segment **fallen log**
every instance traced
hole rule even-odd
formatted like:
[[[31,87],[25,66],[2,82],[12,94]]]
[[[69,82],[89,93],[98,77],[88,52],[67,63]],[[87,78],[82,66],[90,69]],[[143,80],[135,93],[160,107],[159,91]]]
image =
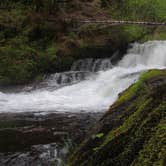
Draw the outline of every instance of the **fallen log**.
[[[119,25],[120,24],[132,24],[145,25],[160,26],[166,26],[166,22],[154,22],[140,21],[128,21],[118,20],[120,21],[116,20],[83,20],[78,22],[81,22],[79,23],[90,24],[110,24],[108,25],[113,24],[113,25],[115,24]]]

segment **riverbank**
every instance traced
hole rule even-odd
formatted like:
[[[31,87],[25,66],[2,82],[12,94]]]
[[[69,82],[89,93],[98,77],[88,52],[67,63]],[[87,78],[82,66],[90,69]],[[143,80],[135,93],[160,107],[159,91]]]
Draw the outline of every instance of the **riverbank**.
[[[41,165],[45,166],[46,165],[50,166],[53,164],[57,164],[63,159],[64,161],[69,151],[78,145],[95,122],[101,117],[103,113],[84,113],[86,112],[70,113],[53,112],[51,113],[47,112],[43,113],[42,112],[32,113],[25,112],[23,113],[0,113],[0,162],[2,166],[6,166],[29,165]]]
[[[86,166],[108,166],[112,165],[129,166],[140,166],[161,165],[165,165],[166,157],[165,149],[166,133],[166,127],[165,129],[166,122],[165,120],[166,116],[165,112],[166,108],[166,70],[150,70],[142,75],[136,83],[131,86],[126,90],[120,94],[118,99],[110,108],[102,118],[97,122],[95,127],[90,131],[88,135],[80,145],[70,157],[68,165],[73,166],[79,166],[77,165]]]

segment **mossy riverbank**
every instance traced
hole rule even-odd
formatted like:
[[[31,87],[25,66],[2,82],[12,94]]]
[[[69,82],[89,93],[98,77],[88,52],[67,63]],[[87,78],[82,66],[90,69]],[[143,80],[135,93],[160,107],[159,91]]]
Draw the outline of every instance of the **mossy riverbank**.
[[[109,110],[100,120],[82,143],[76,150],[70,158],[69,163],[70,166],[111,166],[109,165],[128,166],[130,165],[135,166],[142,165],[146,166],[157,165],[161,165],[161,166],[165,164],[166,156],[165,152],[166,134],[165,126],[166,110],[166,70],[150,70],[142,75],[139,80],[120,95],[118,100],[111,106]]]

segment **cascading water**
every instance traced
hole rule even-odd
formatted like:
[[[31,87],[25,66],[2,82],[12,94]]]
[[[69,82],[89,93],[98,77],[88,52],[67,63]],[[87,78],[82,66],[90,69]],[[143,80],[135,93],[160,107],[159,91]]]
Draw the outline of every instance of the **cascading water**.
[[[74,63],[71,68],[72,71],[88,71],[95,72],[103,70],[107,70],[111,68],[112,67],[111,58],[100,59],[96,59],[88,58],[90,59],[85,59],[79,60]]]
[[[111,62],[106,61],[104,62],[102,61],[104,68],[101,68],[107,71],[98,71],[101,70],[99,63],[99,60],[92,64],[92,59],[84,64],[88,64],[85,66],[81,60],[80,65],[76,64],[72,67],[72,70],[79,70],[88,71],[87,68],[88,65],[91,72],[97,71],[98,74],[91,75],[85,74],[82,82],[79,75],[77,80],[75,76],[71,77],[71,74],[63,76],[52,75],[45,80],[45,84],[44,88],[37,88],[29,92],[24,91],[17,93],[4,93],[0,92],[0,112],[25,112],[32,111],[34,112],[41,111],[97,111],[106,110],[117,98],[119,93],[121,92],[134,82],[139,77],[140,73],[146,70],[154,68],[166,68],[166,41],[151,41],[143,44],[133,44],[133,46],[124,57],[116,66],[112,67]],[[55,88],[49,89],[50,86],[54,88],[54,85],[58,83],[58,80],[65,83],[63,87],[59,88]],[[74,80],[75,85],[67,82],[72,82]],[[75,81],[81,81],[76,83]]]

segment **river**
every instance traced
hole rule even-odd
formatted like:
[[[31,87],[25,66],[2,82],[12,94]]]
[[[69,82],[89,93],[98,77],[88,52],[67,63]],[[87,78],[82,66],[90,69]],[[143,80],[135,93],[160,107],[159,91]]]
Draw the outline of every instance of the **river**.
[[[0,112],[41,112],[46,113],[54,111],[67,112],[77,112],[81,111],[90,112],[98,112],[107,110],[110,105],[117,99],[119,93],[128,87],[137,80],[140,74],[141,73],[149,69],[158,68],[158,69],[166,67],[166,41],[150,41],[142,44],[135,43],[130,46],[132,47],[128,49],[127,53],[116,65],[112,65],[111,58],[101,59],[89,59],[79,60],[74,63],[70,71],[61,73],[56,73],[45,77],[45,78],[42,82],[38,84],[25,86],[24,88],[17,88],[17,92],[13,86],[11,91],[10,89],[0,91]]]

